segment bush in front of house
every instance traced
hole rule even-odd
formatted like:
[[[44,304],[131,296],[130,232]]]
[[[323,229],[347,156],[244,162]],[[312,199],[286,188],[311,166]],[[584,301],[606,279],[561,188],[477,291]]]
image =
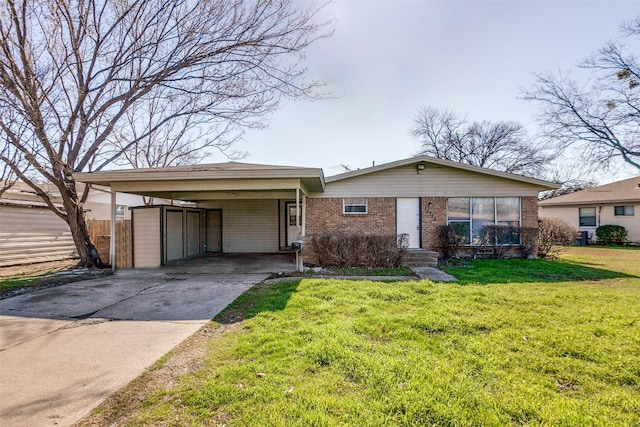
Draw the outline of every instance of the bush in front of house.
[[[438,237],[443,259],[448,260],[458,256],[459,247],[464,243],[463,231],[464,231],[460,224],[451,224],[447,225],[441,226],[438,229]]]
[[[543,218],[539,220],[538,235],[538,256],[543,258],[556,254],[558,247],[573,245],[576,238],[577,230],[570,225],[565,221],[558,218]]]
[[[370,235],[340,233],[334,234],[313,235],[309,243],[319,265],[325,267],[350,268],[358,267],[371,269],[378,268],[393,268],[401,266],[408,246],[407,236]]]
[[[478,243],[470,246],[466,252],[467,256],[479,257],[487,255],[494,258],[503,258],[517,256],[528,258],[535,254],[538,237],[538,228],[497,225],[486,225],[478,232]],[[460,224],[451,224],[439,227],[438,236],[442,257],[445,261],[459,256],[460,249],[468,240],[469,229]]]
[[[625,243],[628,233],[625,227],[618,225],[603,225],[596,228],[596,235],[600,243],[604,245],[610,245],[617,244],[621,245]]]
[[[521,258],[526,259],[533,257],[537,255],[536,251],[538,247],[539,229],[535,227],[522,227],[520,230],[521,239],[520,250],[520,254]]]

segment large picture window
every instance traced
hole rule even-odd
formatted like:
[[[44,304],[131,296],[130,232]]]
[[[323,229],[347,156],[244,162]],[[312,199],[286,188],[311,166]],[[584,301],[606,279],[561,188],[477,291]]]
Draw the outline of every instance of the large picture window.
[[[466,198],[449,198],[447,205],[447,216],[448,224],[454,226],[462,244],[478,245],[483,244],[483,240],[486,236],[487,227],[496,226],[503,228],[518,229],[521,225],[521,210],[519,197],[490,198]],[[496,233],[496,244],[519,244],[519,233]]]

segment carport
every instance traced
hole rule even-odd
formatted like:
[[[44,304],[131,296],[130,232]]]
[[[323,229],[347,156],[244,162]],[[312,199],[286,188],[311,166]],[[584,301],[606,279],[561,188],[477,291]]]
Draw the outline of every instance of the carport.
[[[111,236],[115,235],[115,192],[122,192],[172,200],[172,205],[136,207],[132,209],[133,268],[149,268],[209,253],[239,254],[278,253],[289,251],[291,242],[306,236],[306,201],[309,194],[323,192],[326,185],[322,169],[226,162],[215,164],[107,171],[73,174],[76,181],[110,187],[112,194],[112,225]],[[113,266],[115,257],[115,239],[111,239],[110,260]]]

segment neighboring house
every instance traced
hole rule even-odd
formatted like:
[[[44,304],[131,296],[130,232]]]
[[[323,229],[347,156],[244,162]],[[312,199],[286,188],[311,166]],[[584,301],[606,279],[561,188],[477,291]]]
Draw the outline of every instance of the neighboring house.
[[[28,185],[18,181],[14,186],[5,191],[0,199],[0,267],[5,266],[66,259],[76,257],[75,245],[67,223],[50,210]],[[111,196],[108,188],[91,188],[86,204],[86,219],[110,220]],[[135,195],[117,193],[116,218],[130,219],[130,212],[127,206],[137,206],[144,203],[142,197]],[[56,206],[62,207],[62,201],[56,186],[49,184],[45,184],[41,186],[50,196]],[[84,187],[81,183],[78,187],[81,192]]]
[[[538,204],[540,217],[547,218],[559,218],[565,221],[580,231],[588,231],[590,239],[596,239],[595,232],[596,228],[601,225],[620,225],[625,227],[628,231],[627,239],[631,242],[640,242],[640,177],[631,178],[540,201]]]
[[[388,235],[408,234],[411,249],[438,250],[437,229],[449,223],[462,224],[468,246],[478,245],[478,233],[484,225],[506,225],[537,228],[537,201],[539,192],[559,187],[553,183],[425,156],[420,156],[325,178],[322,169],[249,164],[234,162],[215,164],[74,174],[77,181],[108,186],[114,191],[125,191],[136,194],[192,202],[189,207],[168,206],[132,209],[134,267],[154,267],[170,261],[211,252],[238,253],[274,253],[288,250],[293,241],[316,234],[346,232]]]

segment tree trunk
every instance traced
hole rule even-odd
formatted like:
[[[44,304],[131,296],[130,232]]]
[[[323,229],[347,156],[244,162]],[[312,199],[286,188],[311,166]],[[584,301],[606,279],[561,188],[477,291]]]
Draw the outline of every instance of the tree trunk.
[[[84,208],[78,197],[75,187],[75,181],[66,182],[66,191],[61,191],[63,202],[67,215],[66,220],[69,226],[80,260],[78,266],[90,268],[106,268],[111,266],[102,262],[97,250],[91,241],[85,219]]]

